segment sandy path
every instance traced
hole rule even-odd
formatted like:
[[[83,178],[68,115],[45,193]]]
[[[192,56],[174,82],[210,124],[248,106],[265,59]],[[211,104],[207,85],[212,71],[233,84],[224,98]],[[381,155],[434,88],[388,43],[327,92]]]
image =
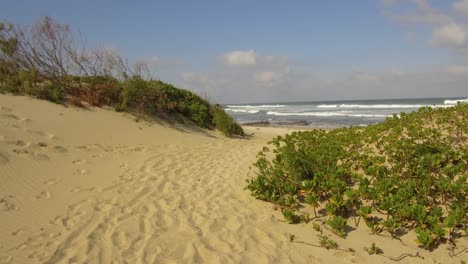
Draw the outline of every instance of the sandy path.
[[[133,122],[119,113],[97,109],[89,111],[63,107],[23,97],[4,96],[0,97],[0,220],[0,263],[307,263],[394,262],[380,256],[368,256],[362,248],[370,244],[368,231],[356,230],[345,240],[333,236],[343,249],[351,247],[357,252],[331,251],[299,243],[290,243],[288,238],[291,233],[300,241],[317,244],[316,233],[310,225],[290,225],[280,222],[283,217],[268,204],[254,199],[243,189],[257,151],[275,135],[288,132],[284,129],[261,128],[248,128],[248,132],[256,132],[251,139],[228,139],[214,132],[198,131],[183,131],[166,126]],[[397,241],[379,237],[372,237],[391,257],[407,253],[423,252],[415,246],[404,247]],[[408,258],[399,263],[430,262],[446,258],[446,252],[441,251],[436,255],[420,259]]]

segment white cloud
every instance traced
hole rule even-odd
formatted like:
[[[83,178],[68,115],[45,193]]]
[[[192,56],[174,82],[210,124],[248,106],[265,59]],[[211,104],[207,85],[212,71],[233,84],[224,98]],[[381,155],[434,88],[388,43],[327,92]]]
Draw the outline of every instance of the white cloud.
[[[161,64],[161,60],[160,57],[156,56],[154,56],[148,59],[148,64],[155,65],[159,65]]]
[[[468,0],[464,0],[456,2],[453,5],[453,9],[460,14],[465,16],[468,17]]]
[[[228,53],[222,55],[222,59],[224,64],[229,65],[252,65],[256,64],[257,58],[257,56],[254,50],[250,50],[246,51],[237,50],[237,51],[228,52]]]
[[[437,46],[452,46],[459,47],[465,45],[468,41],[468,34],[467,30],[455,23],[451,23],[446,25],[435,28],[432,33],[432,37],[430,41],[431,44]]]
[[[442,24],[450,22],[451,20],[448,16],[435,12],[426,12],[428,13],[412,14],[391,15],[391,18],[398,22],[402,23],[411,24],[416,24],[421,23],[437,25],[438,24]]]
[[[429,11],[433,9],[431,7],[427,0],[412,0],[418,7],[419,9],[423,10],[427,10]]]
[[[373,72],[355,72],[351,77],[341,76],[331,79],[317,77],[313,73],[292,67],[290,71],[278,69],[258,69],[254,75],[251,69],[228,71],[219,67],[203,72],[188,72],[179,74],[179,81],[175,81],[176,85],[196,91],[202,94],[207,94],[217,102],[224,103],[268,102],[285,101],[330,100],[350,99],[357,98],[363,99],[382,98],[404,98],[419,97],[423,94],[429,97],[457,97],[466,95],[466,83],[468,83],[468,64],[447,65],[425,70],[410,70],[390,69]]]
[[[178,74],[181,79],[185,81],[187,81],[191,80],[195,77],[195,73],[193,72],[181,72]]]
[[[381,0],[382,4],[386,6],[391,6],[396,4],[400,1],[398,0]]]
[[[450,66],[448,67],[446,72],[452,75],[459,75],[468,76],[468,65],[453,65],[455,66]]]
[[[354,79],[358,80],[359,81],[369,81],[373,82],[378,81],[381,79],[376,75],[368,73],[358,73],[354,75]]]
[[[265,86],[271,86],[283,80],[288,75],[290,71],[289,66],[288,67],[287,65],[280,68],[278,68],[274,70],[265,70],[257,72],[252,75],[254,80],[259,84]]]
[[[397,22],[402,23],[408,26],[416,24],[429,28],[431,35],[427,42],[430,46],[449,49],[460,57],[468,58],[468,26],[467,21],[462,18],[456,16],[449,11],[431,6],[429,0],[407,0],[414,5],[413,10],[407,10],[400,8],[392,8],[392,6],[386,5],[384,0],[382,3],[383,12],[393,20]],[[468,16],[468,0],[459,0],[451,4],[455,12]],[[411,42],[415,37],[407,34],[406,38]],[[410,30],[414,31],[414,27],[412,26]]]
[[[390,8],[395,5],[401,1],[394,1],[391,5],[384,3],[387,2],[383,0],[384,14],[388,15],[391,19],[397,22],[405,24],[419,24],[438,25],[445,24],[453,22],[453,19],[449,16],[432,7],[427,0],[412,0],[411,2],[415,4],[417,9],[412,12],[408,13],[398,13]]]
[[[403,71],[398,69],[393,69],[390,71],[390,75],[396,78],[400,78],[405,76],[406,74],[407,73]]]
[[[263,72],[255,73],[253,76],[255,80],[261,84],[265,85],[270,86],[274,83],[282,78],[283,74],[281,73],[270,71],[265,71]]]

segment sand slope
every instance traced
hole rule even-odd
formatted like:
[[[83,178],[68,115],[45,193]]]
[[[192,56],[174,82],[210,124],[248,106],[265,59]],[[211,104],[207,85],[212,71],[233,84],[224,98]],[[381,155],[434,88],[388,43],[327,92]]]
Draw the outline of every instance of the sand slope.
[[[310,225],[290,225],[283,223],[281,213],[273,210],[270,204],[255,200],[244,190],[246,178],[254,174],[248,170],[259,149],[275,135],[287,133],[288,129],[268,128],[247,128],[249,133],[256,133],[251,139],[228,139],[214,132],[155,123],[135,122],[133,117],[107,110],[69,108],[29,98],[0,95],[0,263],[353,263],[395,263],[390,259],[380,256],[369,256],[363,248],[375,242],[384,249],[385,255],[392,257],[419,252],[424,258],[404,258],[400,263],[458,262],[468,256],[464,253],[451,259],[443,245],[433,253],[420,250],[410,237],[406,246],[387,237],[370,236],[367,230],[361,228],[350,233],[346,240],[333,236],[343,250],[325,250],[305,243],[318,244],[317,234]],[[304,243],[289,243],[289,234],[295,234],[296,240]],[[356,252],[345,251],[352,247]]]

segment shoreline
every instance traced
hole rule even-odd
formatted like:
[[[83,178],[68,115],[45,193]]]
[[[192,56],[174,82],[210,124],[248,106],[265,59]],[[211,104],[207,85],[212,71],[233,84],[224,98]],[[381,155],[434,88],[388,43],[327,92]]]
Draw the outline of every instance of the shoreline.
[[[411,99],[365,100],[318,102],[300,102],[255,104],[224,105],[224,110],[236,120],[243,125],[272,126],[301,126],[319,128],[327,129],[326,130],[345,127],[362,127],[383,122],[388,118],[396,114],[398,115],[402,112],[408,113],[417,111],[422,107],[426,107],[444,108],[456,106],[457,102],[463,103],[468,101],[467,97],[461,97],[456,99],[441,98],[423,99],[425,98]]]
[[[301,125],[299,124],[303,122],[296,123],[298,122],[287,123],[277,124],[268,123],[268,124],[263,121],[257,121],[259,122],[240,123],[240,127],[241,125],[244,129],[249,127],[256,128],[272,128],[285,129],[288,131],[292,131],[296,130],[301,131],[307,131],[320,129],[323,130],[328,131],[339,128],[339,127],[334,128],[328,127],[317,127],[309,125]]]
[[[227,138],[218,131],[198,130],[155,122],[137,122],[130,115],[99,108],[83,109],[63,106],[24,96],[0,95],[0,215],[2,222],[0,229],[0,262],[11,263],[63,262],[134,263],[142,262],[201,263],[311,263],[391,263],[390,259],[377,255],[369,255],[363,248],[374,242],[384,250],[385,256],[394,257],[417,252],[426,259],[408,257],[400,263],[447,262],[447,249],[441,247],[429,253],[417,247],[413,233],[405,237],[406,247],[391,237],[371,236],[364,225],[359,226],[344,239],[335,236],[328,230],[323,231],[340,244],[340,250],[329,250],[311,245],[319,245],[317,233],[311,226],[286,224],[280,210],[273,211],[271,204],[255,199],[245,188],[247,179],[253,178],[256,174],[251,168],[259,151],[274,137],[295,131],[315,129],[300,127],[265,127],[243,126],[250,137],[238,138]],[[467,255],[462,254],[449,260],[456,263]],[[295,242],[290,242],[290,235],[295,235]]]

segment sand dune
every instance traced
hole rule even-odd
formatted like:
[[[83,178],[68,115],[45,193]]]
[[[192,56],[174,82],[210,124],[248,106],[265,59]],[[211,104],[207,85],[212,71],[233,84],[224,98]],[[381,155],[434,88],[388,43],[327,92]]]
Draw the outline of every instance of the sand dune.
[[[318,245],[317,234],[310,225],[290,225],[282,222],[281,212],[271,210],[271,205],[254,199],[244,190],[246,178],[254,174],[249,169],[261,147],[275,135],[287,133],[289,129],[271,128],[246,128],[248,133],[255,133],[250,139],[228,139],[215,132],[160,123],[136,122],[132,116],[96,108],[87,110],[61,106],[29,98],[0,95],[0,263],[362,263],[395,263],[388,258],[419,253],[423,258],[405,257],[399,263],[459,262],[467,257],[464,253],[450,259],[444,245],[432,253],[418,248],[411,234],[405,237],[406,246],[387,237],[373,236],[364,227],[351,232],[346,240],[333,236],[342,250],[328,250],[310,245]],[[386,256],[369,256],[363,248],[375,242],[383,249]],[[296,243],[289,242],[289,234],[296,234]]]

